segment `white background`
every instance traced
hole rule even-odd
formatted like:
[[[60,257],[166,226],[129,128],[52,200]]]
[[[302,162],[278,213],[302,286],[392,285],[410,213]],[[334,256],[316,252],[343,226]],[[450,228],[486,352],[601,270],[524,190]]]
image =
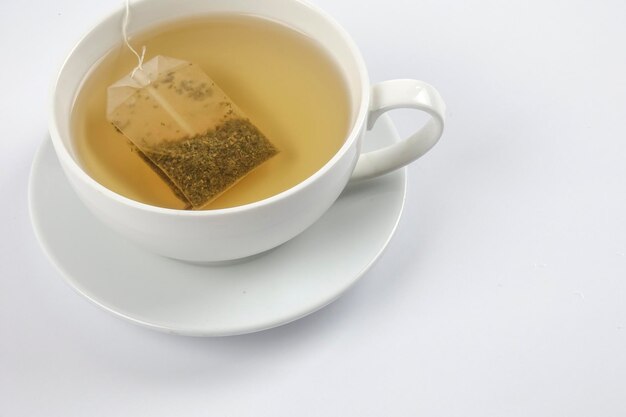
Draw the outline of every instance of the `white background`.
[[[45,258],[34,237],[27,213],[27,173],[38,144],[47,139],[47,96],[49,84],[70,47],[100,16],[120,6],[121,0],[1,1],[0,6],[0,191],[0,416],[481,416],[626,416],[626,1],[459,1],[423,0],[355,1],[315,0],[352,33],[368,64],[372,81],[414,76],[438,87],[449,107],[448,127],[438,147],[410,168],[406,209],[396,235],[380,261],[347,295],[323,310],[291,324],[258,334],[218,339],[196,339],[161,334],[126,323],[101,310],[72,291]],[[416,126],[407,113],[399,114],[400,130],[406,133]]]

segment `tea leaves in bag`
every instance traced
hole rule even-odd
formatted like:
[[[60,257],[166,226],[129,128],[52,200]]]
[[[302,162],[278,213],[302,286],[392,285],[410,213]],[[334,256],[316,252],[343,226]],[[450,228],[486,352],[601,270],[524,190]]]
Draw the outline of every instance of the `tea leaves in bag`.
[[[158,55],[108,88],[107,116],[109,121],[137,147],[143,157],[174,191],[177,196],[196,209],[205,206],[264,162],[276,154],[277,150],[273,145],[211,78],[198,67],[186,61]]]

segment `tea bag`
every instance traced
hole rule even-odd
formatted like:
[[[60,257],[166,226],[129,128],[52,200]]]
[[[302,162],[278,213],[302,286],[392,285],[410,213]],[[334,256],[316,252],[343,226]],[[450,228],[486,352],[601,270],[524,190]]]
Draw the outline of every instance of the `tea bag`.
[[[211,78],[198,67],[189,62],[165,56],[156,56],[108,88],[107,116],[109,121],[136,146],[140,154],[172,189],[177,196],[193,208],[202,208],[278,152],[273,145]]]

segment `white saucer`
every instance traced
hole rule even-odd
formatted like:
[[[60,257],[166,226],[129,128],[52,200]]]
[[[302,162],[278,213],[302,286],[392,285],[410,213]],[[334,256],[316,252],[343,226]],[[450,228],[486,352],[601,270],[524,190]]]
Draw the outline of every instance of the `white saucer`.
[[[213,336],[241,334],[270,328],[293,321],[319,309],[336,299],[356,282],[379,257],[396,229],[403,207],[406,188],[406,171],[401,170],[374,180],[350,185],[327,213],[307,231],[278,248],[249,260],[226,266],[198,266],[167,259],[147,252],[123,239],[96,220],[79,201],[64,177],[50,142],[45,140],[33,161],[29,192],[31,217],[36,234],[46,254],[72,288],[96,304],[118,316],[153,329],[184,335]],[[364,145],[365,151],[399,140],[395,128],[388,117],[381,117],[374,130],[367,134]]]

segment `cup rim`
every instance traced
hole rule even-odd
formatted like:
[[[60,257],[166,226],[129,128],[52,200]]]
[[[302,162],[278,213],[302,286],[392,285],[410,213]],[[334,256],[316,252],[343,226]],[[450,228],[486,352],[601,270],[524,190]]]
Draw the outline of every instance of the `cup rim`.
[[[359,49],[347,31],[331,16],[327,12],[305,0],[291,0],[301,4],[327,21],[340,36],[351,51],[357,67],[360,84],[360,93],[361,101],[357,105],[357,115],[348,134],[342,146],[324,165],[309,177],[290,188],[267,198],[243,205],[225,208],[205,210],[189,210],[166,208],[143,203],[120,194],[102,185],[88,174],[71,155],[61,137],[57,123],[57,119],[61,117],[55,104],[59,88],[59,82],[67,66],[79,47],[84,43],[92,32],[107,21],[122,12],[122,8],[114,10],[101,18],[84,34],[71,50],[65,59],[53,82],[49,99],[50,112],[49,117],[49,131],[57,155],[64,166],[70,170],[73,175],[85,184],[98,192],[119,203],[132,208],[157,214],[196,217],[208,217],[224,215],[251,210],[270,205],[297,193],[322,177],[346,154],[354,142],[358,139],[361,130],[365,124],[370,98],[369,79],[366,66]],[[139,0],[141,4],[150,0]]]

